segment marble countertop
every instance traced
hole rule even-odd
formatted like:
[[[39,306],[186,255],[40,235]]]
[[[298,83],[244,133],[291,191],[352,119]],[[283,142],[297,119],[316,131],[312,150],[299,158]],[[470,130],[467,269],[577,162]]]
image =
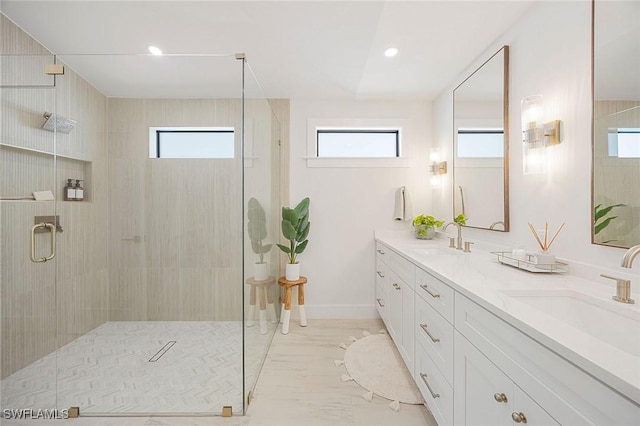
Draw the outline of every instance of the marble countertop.
[[[628,305],[613,301],[611,297],[615,291],[614,286],[584,279],[568,273],[532,273],[499,263],[496,255],[482,249],[482,244],[473,245],[471,254],[449,248],[447,239],[418,240],[409,233],[386,231],[376,231],[374,239],[387,245],[399,254],[443,281],[459,292],[558,354],[602,381],[636,403],[640,405],[640,327],[640,304]],[[553,309],[528,304],[521,298],[512,295],[557,295],[565,294],[581,298],[585,303],[577,303],[575,312],[548,313]],[[571,315],[573,325],[558,318],[557,315]],[[598,331],[600,338],[588,333],[589,329],[602,327]],[[596,318],[596,313],[607,318]],[[637,293],[633,297],[640,303]],[[640,282],[636,281],[631,283],[637,286]],[[423,250],[434,247],[438,250]]]

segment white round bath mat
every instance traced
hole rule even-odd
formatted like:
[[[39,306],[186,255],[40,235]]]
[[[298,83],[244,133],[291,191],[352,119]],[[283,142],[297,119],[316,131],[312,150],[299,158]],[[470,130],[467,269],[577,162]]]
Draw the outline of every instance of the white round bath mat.
[[[356,341],[347,348],[344,359],[344,364],[349,375],[361,386],[377,395],[393,401],[409,404],[423,404],[423,399],[419,390],[414,382],[392,340],[388,334],[368,335]]]

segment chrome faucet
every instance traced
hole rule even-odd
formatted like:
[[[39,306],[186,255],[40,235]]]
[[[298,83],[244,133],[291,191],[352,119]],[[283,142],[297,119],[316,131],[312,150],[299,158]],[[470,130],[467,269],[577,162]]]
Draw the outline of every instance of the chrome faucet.
[[[462,244],[462,230],[461,225],[455,222],[449,222],[444,226],[443,230],[446,230],[449,225],[455,225],[457,228],[457,240],[456,248],[457,250],[461,250],[463,249]]]
[[[621,266],[625,268],[631,268],[634,260],[637,255],[640,254],[640,245],[635,245],[627,250],[623,256],[621,263]]]

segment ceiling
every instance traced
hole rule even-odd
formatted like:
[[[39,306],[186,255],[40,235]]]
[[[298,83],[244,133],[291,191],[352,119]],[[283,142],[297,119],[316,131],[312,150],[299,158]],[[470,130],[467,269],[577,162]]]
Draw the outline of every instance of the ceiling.
[[[535,0],[471,1],[214,1],[41,1],[1,0],[1,11],[109,97],[204,97],[237,95],[240,63],[232,55],[243,51],[266,97],[320,99],[433,99],[447,87],[501,35],[521,17]],[[157,45],[167,54],[206,54],[198,57],[178,56],[153,57],[147,54],[148,45]],[[386,58],[382,52],[392,45],[400,50],[395,58]],[[257,84],[247,79],[252,91],[257,91]],[[221,58],[209,54],[231,54]]]

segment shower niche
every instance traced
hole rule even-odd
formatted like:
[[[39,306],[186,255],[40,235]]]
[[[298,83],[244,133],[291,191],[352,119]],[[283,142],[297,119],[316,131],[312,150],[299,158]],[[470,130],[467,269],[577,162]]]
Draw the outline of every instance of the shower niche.
[[[81,180],[84,191],[84,202],[92,201],[93,186],[92,177],[93,162],[89,160],[60,154],[55,155],[55,164],[53,152],[35,149],[2,142],[0,146],[0,158],[10,179],[2,179],[0,186],[0,201],[34,201],[33,192],[38,191],[51,191],[55,200],[64,202],[63,191],[68,179]]]

